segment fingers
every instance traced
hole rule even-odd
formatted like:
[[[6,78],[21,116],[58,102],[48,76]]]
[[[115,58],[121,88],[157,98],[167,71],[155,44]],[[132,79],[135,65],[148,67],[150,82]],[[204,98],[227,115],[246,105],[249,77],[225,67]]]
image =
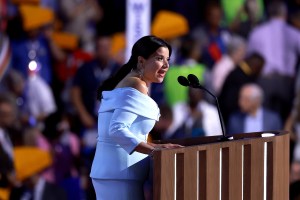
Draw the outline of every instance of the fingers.
[[[184,147],[184,146],[177,144],[168,143],[166,144],[162,144],[162,148],[168,148],[166,149],[175,148],[179,148]]]

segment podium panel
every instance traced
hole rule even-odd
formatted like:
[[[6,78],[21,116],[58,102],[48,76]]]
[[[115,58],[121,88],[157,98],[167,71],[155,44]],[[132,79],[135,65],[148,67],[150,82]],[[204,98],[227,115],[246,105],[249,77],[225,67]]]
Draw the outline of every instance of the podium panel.
[[[280,200],[289,198],[289,134],[286,132],[272,131],[265,137],[266,134],[262,132],[237,134],[232,135],[232,140],[226,141],[221,141],[219,136],[193,138],[189,138],[180,140],[174,140],[154,141],[157,143],[176,143],[186,146],[182,148],[160,150],[155,152],[153,157],[154,169],[154,200],[199,200],[266,200]]]

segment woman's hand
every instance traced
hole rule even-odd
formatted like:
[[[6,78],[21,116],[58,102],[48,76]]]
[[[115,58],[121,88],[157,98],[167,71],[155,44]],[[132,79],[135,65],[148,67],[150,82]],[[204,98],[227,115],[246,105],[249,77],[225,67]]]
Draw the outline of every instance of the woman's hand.
[[[141,153],[148,154],[150,156],[152,156],[154,152],[154,151],[162,149],[166,149],[179,148],[184,147],[184,146],[177,144],[168,143],[166,144],[158,144],[147,142],[141,142],[134,150]]]
[[[185,146],[183,146],[178,144],[174,144],[170,143],[162,144],[149,143],[153,148],[149,154],[149,155],[151,158],[156,150],[167,149],[180,148]]]
[[[168,149],[177,148],[184,147],[184,146],[177,144],[170,143],[162,144],[157,144],[151,143],[151,147],[152,146],[156,149]]]

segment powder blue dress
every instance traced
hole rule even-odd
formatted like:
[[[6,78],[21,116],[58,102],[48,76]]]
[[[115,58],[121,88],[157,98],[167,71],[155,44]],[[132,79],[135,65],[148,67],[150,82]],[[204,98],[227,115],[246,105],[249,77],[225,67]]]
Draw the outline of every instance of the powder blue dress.
[[[160,113],[159,109],[155,101],[150,97],[131,87],[124,88],[117,88],[111,91],[104,91],[98,114],[98,141],[90,175],[93,181],[93,183],[98,200],[103,199],[108,200],[112,199],[125,200],[134,200],[143,199],[143,184],[147,177],[149,170],[148,155],[133,151],[140,142],[146,142],[148,134],[154,126],[155,122],[159,119]]]

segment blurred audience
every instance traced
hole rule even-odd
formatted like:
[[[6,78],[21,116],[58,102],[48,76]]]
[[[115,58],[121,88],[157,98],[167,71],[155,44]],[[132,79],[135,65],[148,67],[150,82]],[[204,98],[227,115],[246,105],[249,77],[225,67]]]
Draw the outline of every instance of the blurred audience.
[[[260,54],[254,53],[249,55],[232,70],[228,75],[224,82],[220,95],[218,96],[221,110],[224,118],[225,125],[227,125],[229,115],[239,109],[238,102],[239,93],[240,89],[244,84],[249,83],[255,83],[263,67],[264,63],[264,58]]]
[[[256,132],[263,131],[282,130],[283,127],[281,119],[279,114],[273,111],[267,109],[263,107],[263,90],[256,84],[252,83],[243,85],[240,90],[239,97],[239,103],[240,111],[237,111],[230,115],[228,125],[228,129],[227,133],[231,134],[238,133]]]
[[[27,106],[26,91],[26,87],[25,80],[21,74],[21,73],[17,71],[14,69],[9,69],[6,73],[1,82],[2,84],[2,90],[6,92],[11,94],[15,100],[18,108],[18,113],[20,120],[21,124],[25,126],[32,123],[32,121],[36,121],[34,119],[30,119],[30,118]]]
[[[13,97],[6,93],[1,93],[0,96],[0,164],[0,188],[7,188],[13,186],[19,185],[18,181],[15,176],[14,159],[13,144],[11,132],[16,122],[17,116],[17,109]]]
[[[174,121],[181,126],[184,131],[184,135],[180,137],[188,137],[207,136],[220,135],[222,134],[221,125],[219,119],[218,112],[216,106],[207,102],[204,98],[204,91],[194,88],[188,88],[188,101],[185,103],[178,103],[173,106],[174,117]]]
[[[263,20],[264,16],[263,9],[263,0],[246,0],[244,1],[238,1],[236,2],[242,3],[238,9],[232,10],[232,12],[236,14],[235,15],[229,23],[229,29],[233,32],[241,36],[246,39],[248,39],[249,35],[249,34],[252,30],[254,28],[260,24]],[[228,3],[225,3],[225,0],[223,0],[223,5],[227,7],[229,7]],[[230,9],[234,9],[232,5]]]
[[[22,185],[17,187],[17,186],[12,188],[9,199],[12,200],[30,199],[39,200],[55,200],[53,199],[62,200],[66,200],[68,199],[64,190],[59,186],[44,179],[41,174],[44,170],[51,166],[52,162],[52,158],[50,153],[34,147],[18,147],[14,149],[16,159],[16,175],[18,179],[22,182]]]
[[[53,155],[53,170],[55,183],[61,186],[66,192],[69,199],[80,200],[83,196],[83,189],[80,184],[81,176],[81,163],[80,158],[81,152],[81,146],[79,137],[74,133],[70,129],[69,118],[68,114],[59,111],[49,116],[45,121],[45,128],[44,135],[47,135],[52,147],[51,152]],[[60,162],[63,160],[65,162]]]
[[[72,33],[78,36],[80,40],[81,46],[86,52],[94,52],[95,48],[96,47],[94,43],[96,34],[96,25],[100,20],[103,14],[101,7],[97,0],[66,0],[62,1],[59,1],[60,15],[61,19],[64,24],[64,31]]]
[[[49,24],[53,23],[54,13],[50,10],[45,8],[41,8],[34,6],[25,5],[21,5],[18,10],[20,13],[11,20],[11,23],[15,23],[10,25],[11,32],[17,31],[18,33],[11,34],[12,56],[12,62],[11,66],[15,69],[22,73],[23,77],[27,79],[29,75],[28,72],[28,68],[35,67],[38,71],[39,75],[50,85],[53,79],[53,71],[52,66],[53,60],[60,59],[60,50],[53,41],[44,31],[52,28]],[[19,26],[19,30],[15,30],[19,22],[23,26]],[[36,15],[32,15],[32,12],[36,12]]]
[[[97,88],[102,82],[113,74],[120,67],[112,58],[110,54],[111,50],[111,38],[108,36],[99,36],[96,41],[97,46],[96,51],[95,58],[92,60],[83,64],[77,71],[73,79],[73,83],[71,89],[71,96],[72,102],[77,113],[80,119],[82,126],[80,131],[95,128],[96,124],[97,114],[98,110],[96,97]]]
[[[50,114],[54,113],[57,109],[57,108],[53,93],[49,85],[40,77],[36,71],[36,69],[31,69],[33,70],[29,70],[29,76],[26,82],[26,103],[28,108],[29,116],[30,116],[32,121],[30,122],[34,125],[38,124],[36,125],[40,126],[41,131],[44,127],[43,122]]]
[[[153,132],[152,130],[151,135],[152,139],[168,139],[183,138],[205,136],[222,135],[221,125],[219,119],[217,108],[213,105],[204,100],[203,95],[203,91],[193,88],[188,88],[188,98],[187,102],[179,102],[175,104],[171,107],[166,104],[160,106],[161,112],[161,118],[154,127]]]
[[[254,28],[249,37],[248,48],[248,52],[259,52],[265,59],[265,63],[260,77],[259,82],[264,91],[265,97],[264,105],[268,108],[274,110],[280,113],[282,120],[285,121],[291,109],[292,102],[294,95],[294,89],[297,59],[300,51],[300,32],[298,30],[287,23],[287,9],[285,3],[280,1],[273,1],[268,6],[269,19],[264,23]]]
[[[0,200],[3,189],[15,189],[32,193],[35,184],[38,188],[46,182],[53,184],[53,191],[64,191],[64,198],[75,200],[95,199],[95,194],[89,178],[89,170],[94,153],[97,129],[96,125],[98,105],[96,99],[96,89],[101,82],[113,74],[124,63],[126,43],[125,31],[125,1],[81,0],[35,0],[0,0]],[[299,16],[300,8],[298,1],[256,0],[212,0],[179,2],[169,1],[152,1],[151,33],[167,40],[171,43],[174,50],[170,61],[171,65],[163,84],[152,84],[150,96],[154,98],[161,110],[161,117],[151,133],[152,139],[158,139],[221,135],[221,128],[214,99],[206,93],[181,86],[177,80],[178,76],[196,75],[202,84],[218,96],[226,127],[233,133],[275,129],[283,129],[291,132],[291,179],[291,193],[293,197],[300,178],[300,165],[298,115],[298,93],[300,86],[300,20]],[[50,163],[33,173],[27,181],[17,179],[16,160],[11,150],[19,146],[37,148],[50,154],[52,158]],[[271,127],[279,124],[274,120],[266,128],[265,123],[266,109],[279,114],[283,127]],[[246,92],[240,88],[249,83],[258,84],[263,90],[248,88]],[[238,121],[232,129],[231,119]]]

